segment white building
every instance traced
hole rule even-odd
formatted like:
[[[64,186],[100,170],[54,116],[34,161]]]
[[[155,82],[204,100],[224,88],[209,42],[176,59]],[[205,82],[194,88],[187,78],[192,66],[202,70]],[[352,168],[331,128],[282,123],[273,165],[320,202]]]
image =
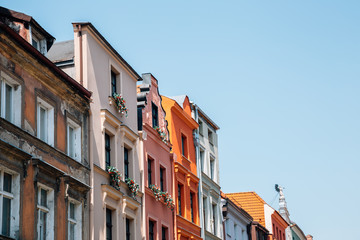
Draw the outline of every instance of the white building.
[[[192,114],[194,119],[198,122],[199,126],[195,133],[195,139],[197,162],[197,167],[199,180],[199,211],[201,231],[201,238],[215,240],[222,239],[223,233],[221,202],[219,172],[218,147],[217,131],[219,128],[196,104],[192,103]]]
[[[142,225],[142,214],[141,210],[142,194],[141,189],[135,197],[126,183],[126,179],[131,179],[140,185],[142,164],[139,160],[139,138],[137,130],[137,95],[136,91],[137,83],[141,78],[134,70],[106,40],[91,23],[73,23],[74,35],[74,40],[55,44],[48,56],[52,61],[86,88],[92,92],[92,97],[90,120],[90,130],[89,134],[90,144],[91,190],[90,205],[90,239],[116,239],[137,240],[143,238]],[[122,176],[118,186],[111,185],[109,174],[107,170],[109,166],[116,167]],[[113,94],[120,94],[123,98],[127,109],[119,109]]]
[[[231,201],[231,200],[224,196],[222,199],[222,208],[224,220],[224,240],[248,240],[249,238],[248,229],[253,219],[245,210],[239,207]]]

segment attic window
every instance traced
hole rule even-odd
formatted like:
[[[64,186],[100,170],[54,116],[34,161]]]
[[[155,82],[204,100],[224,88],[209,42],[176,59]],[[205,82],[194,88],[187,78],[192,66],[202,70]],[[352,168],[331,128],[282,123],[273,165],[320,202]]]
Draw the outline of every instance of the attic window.
[[[45,55],[47,51],[46,41],[38,32],[33,29],[31,29],[31,42],[32,46],[38,50],[40,52]]]

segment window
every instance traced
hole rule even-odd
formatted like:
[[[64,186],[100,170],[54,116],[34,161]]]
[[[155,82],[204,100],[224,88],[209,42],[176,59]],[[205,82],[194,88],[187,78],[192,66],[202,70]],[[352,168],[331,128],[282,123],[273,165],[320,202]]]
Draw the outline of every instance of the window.
[[[1,234],[5,236],[11,237],[15,237],[15,234],[19,229],[19,184],[17,175],[13,175],[13,174],[6,171],[0,170],[0,203],[1,203],[0,208],[0,220]]]
[[[106,240],[110,240],[114,239],[112,237],[112,210],[107,208],[106,209]]]
[[[217,228],[216,223],[216,204],[212,204],[212,209],[213,217],[212,221],[213,227],[213,234],[215,235],[217,234],[216,229],[217,231],[216,226]]]
[[[183,135],[181,135],[181,139],[182,155],[186,157],[187,157],[187,140],[185,136]]]
[[[199,133],[202,137],[203,135],[203,123],[200,119],[199,121]]]
[[[213,181],[215,176],[214,168],[215,162],[215,158],[214,160],[211,156],[210,161],[210,176]]]
[[[191,221],[194,222],[194,193],[192,192],[190,192],[190,203],[191,217]]]
[[[124,148],[124,171],[125,179],[128,178],[129,178],[129,150],[126,148]]]
[[[38,138],[52,146],[54,146],[54,108],[49,104],[43,100],[39,98],[38,97],[37,116],[37,136]]]
[[[154,231],[155,222],[150,220],[149,221],[149,240],[155,240],[155,236]]]
[[[2,79],[0,87],[1,89],[1,101],[0,99],[1,105],[1,117],[14,124],[20,127],[21,123],[21,86],[7,75],[3,72],[1,72],[1,79]]]
[[[81,239],[82,230],[81,226],[82,222],[82,213],[81,204],[71,199],[70,201],[69,199],[68,210],[68,239],[71,240]]]
[[[117,91],[117,74],[113,71],[111,69],[111,95],[112,97],[115,93],[119,93]]]
[[[131,227],[130,223],[131,225],[131,220],[128,218],[126,218],[126,240],[130,240],[131,238],[130,239],[131,235]]]
[[[38,184],[38,199],[37,208],[38,212],[37,233],[38,234],[37,238],[40,240],[48,239],[52,239],[54,236],[54,193],[53,189],[51,189],[43,185]]]
[[[151,184],[153,184],[152,181],[152,166],[153,160],[151,160],[148,156],[148,186],[150,187]]]
[[[105,134],[105,166],[106,170],[110,165],[111,167],[111,146],[110,137],[106,132]]]
[[[40,50],[40,44],[38,39],[33,36],[32,39],[32,46],[38,50],[39,52]]]
[[[178,205],[177,203],[178,207],[178,213],[181,217],[182,215],[182,207],[181,203],[182,197],[182,185],[178,184]]]
[[[207,212],[206,207],[207,209],[206,198],[207,197],[203,197],[203,213],[204,225],[204,229],[207,230],[207,214],[206,214]]]
[[[67,148],[68,154],[69,156],[77,161],[81,162],[81,127],[75,123],[75,122],[70,119],[68,119],[67,128]]]
[[[40,52],[45,55],[47,51],[47,44],[45,39],[36,31],[32,28],[31,29],[31,42],[32,46],[38,50]]]
[[[167,228],[163,226],[162,227],[162,235],[161,240],[167,240]]]
[[[158,120],[158,108],[153,102],[152,105],[152,124],[153,128],[156,127],[160,126],[159,125]]]
[[[205,172],[204,171],[204,152],[201,148],[200,151],[200,157],[201,171]]]
[[[165,190],[165,168],[160,167],[160,190],[164,192]]]
[[[214,144],[213,139],[213,132],[210,130],[208,130],[208,139],[210,144],[213,145]]]

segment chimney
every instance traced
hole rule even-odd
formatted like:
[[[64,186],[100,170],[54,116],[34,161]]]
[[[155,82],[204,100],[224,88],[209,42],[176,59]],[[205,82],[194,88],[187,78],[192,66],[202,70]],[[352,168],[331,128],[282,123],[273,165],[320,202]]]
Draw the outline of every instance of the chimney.
[[[306,240],[313,240],[313,236],[311,235],[307,235],[306,238]]]

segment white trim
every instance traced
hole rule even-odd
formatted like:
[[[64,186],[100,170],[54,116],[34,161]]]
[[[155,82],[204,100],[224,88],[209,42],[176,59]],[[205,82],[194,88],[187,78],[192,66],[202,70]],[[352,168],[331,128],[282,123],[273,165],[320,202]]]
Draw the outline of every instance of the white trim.
[[[82,139],[81,134],[81,127],[69,118],[67,118],[67,155],[79,162],[81,162],[82,159],[81,146]],[[73,136],[74,138],[71,142],[70,139],[70,128],[74,129],[73,130]],[[71,155],[70,150],[73,149],[73,153]]]
[[[75,230],[74,228],[75,233],[74,235],[74,239],[82,239],[82,206],[81,202],[71,198],[68,198],[68,216],[67,221],[68,219],[67,227],[68,225],[68,232],[67,230],[68,236],[67,234],[68,238],[66,239],[70,239],[70,224],[74,224],[75,226]],[[70,204],[74,204],[74,209],[75,219],[70,218]]]
[[[55,126],[54,117],[54,107],[39,97],[37,97],[37,137],[40,139],[41,132],[40,111],[41,108],[45,110],[46,112],[46,122],[41,124],[45,124],[44,128],[46,132],[45,138],[41,140],[47,143],[51,146],[54,146],[54,124]]]
[[[19,83],[12,79],[12,78],[2,71],[1,74],[1,117],[5,119],[6,112],[5,114],[6,95],[5,93],[6,89],[6,85],[10,86],[11,88],[11,107],[10,105],[11,110],[10,117],[9,121],[17,126],[21,127],[21,97],[22,99],[21,92],[21,87]]]
[[[40,234],[39,236],[40,230],[40,211],[44,212],[48,214],[46,218],[46,231],[45,236],[46,234],[46,239],[53,239],[54,237],[54,191],[52,188],[48,187],[44,184],[38,183],[37,200],[37,216],[38,214],[37,223],[37,230],[38,236],[37,234],[37,239],[40,239]],[[44,206],[40,205],[41,193],[42,189],[46,191],[47,193],[47,203],[46,201],[47,206]]]

